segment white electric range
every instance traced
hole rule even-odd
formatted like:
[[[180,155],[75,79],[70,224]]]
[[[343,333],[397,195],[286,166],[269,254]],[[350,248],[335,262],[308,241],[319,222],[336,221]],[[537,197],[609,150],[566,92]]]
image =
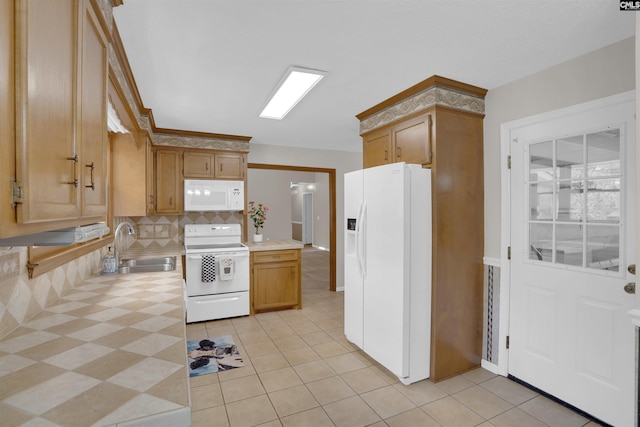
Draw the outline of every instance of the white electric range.
[[[249,315],[250,310],[249,304],[249,248],[241,242],[241,224],[186,224],[184,230],[186,285],[186,323]]]

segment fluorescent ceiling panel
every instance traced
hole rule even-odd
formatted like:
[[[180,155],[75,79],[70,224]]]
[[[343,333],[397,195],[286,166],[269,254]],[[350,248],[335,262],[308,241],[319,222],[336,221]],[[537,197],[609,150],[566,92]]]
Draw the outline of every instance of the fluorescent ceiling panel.
[[[280,120],[285,117],[288,113],[327,73],[323,71],[294,67],[290,67],[265,107],[260,114],[260,117],[265,118]]]

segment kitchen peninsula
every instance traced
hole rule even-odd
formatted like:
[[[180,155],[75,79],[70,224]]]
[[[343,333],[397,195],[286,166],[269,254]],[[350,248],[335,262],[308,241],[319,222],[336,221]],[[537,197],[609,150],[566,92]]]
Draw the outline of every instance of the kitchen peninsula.
[[[250,294],[251,303],[250,307],[251,315],[258,312],[292,308],[302,309],[301,276],[301,254],[302,244],[292,240],[267,240],[259,243],[247,242],[250,252],[250,269],[251,273]]]
[[[7,425],[21,425],[27,423],[53,423],[57,425],[116,426],[156,425],[189,426],[191,421],[185,330],[181,265],[179,261],[175,271],[131,274],[92,275],[34,318],[16,329],[0,341],[0,371],[4,371],[0,393],[0,410]]]

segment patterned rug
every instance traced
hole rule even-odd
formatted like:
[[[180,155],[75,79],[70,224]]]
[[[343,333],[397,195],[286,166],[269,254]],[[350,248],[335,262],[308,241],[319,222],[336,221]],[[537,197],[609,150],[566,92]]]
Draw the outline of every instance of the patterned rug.
[[[189,359],[190,373],[190,377],[219,372],[244,366],[243,360],[231,336],[227,335],[213,338],[207,338],[199,340],[193,340],[187,341],[187,354]]]

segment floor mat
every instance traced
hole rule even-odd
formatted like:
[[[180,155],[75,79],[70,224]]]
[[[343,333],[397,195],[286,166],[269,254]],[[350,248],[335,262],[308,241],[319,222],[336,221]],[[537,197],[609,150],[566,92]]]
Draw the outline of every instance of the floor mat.
[[[187,341],[187,354],[189,359],[190,377],[208,374],[241,367],[245,366],[243,360],[231,336],[227,335],[218,337]]]

